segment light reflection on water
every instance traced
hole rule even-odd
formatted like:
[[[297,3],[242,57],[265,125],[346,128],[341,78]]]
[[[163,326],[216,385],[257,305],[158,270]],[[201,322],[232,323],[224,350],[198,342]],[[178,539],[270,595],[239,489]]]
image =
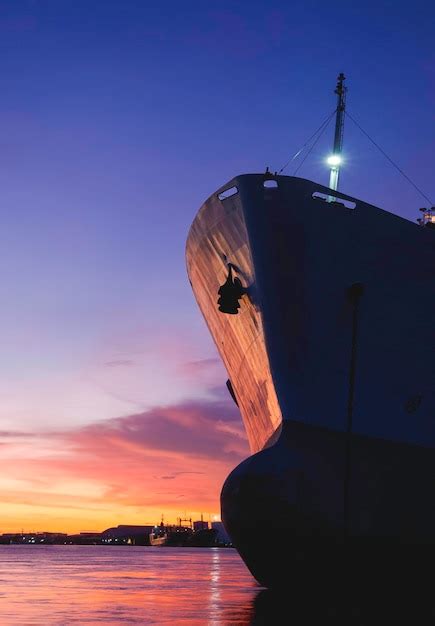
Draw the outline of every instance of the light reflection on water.
[[[0,546],[0,625],[63,624],[165,624],[225,626],[243,626],[252,624],[254,601],[260,589],[234,550],[230,549],[209,549],[84,546]]]

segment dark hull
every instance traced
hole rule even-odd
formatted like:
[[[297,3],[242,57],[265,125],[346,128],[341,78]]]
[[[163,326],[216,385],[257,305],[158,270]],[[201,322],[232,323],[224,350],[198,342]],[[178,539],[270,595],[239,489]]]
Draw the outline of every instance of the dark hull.
[[[294,581],[328,580],[328,573],[361,575],[368,567],[379,579],[388,574],[409,582],[421,571],[409,566],[433,552],[435,537],[435,379],[432,375],[435,346],[435,233],[363,202],[336,193],[338,199],[353,200],[355,208],[316,199],[312,194],[332,192],[302,179],[277,177],[277,189],[265,189],[261,175],[246,175],[228,183],[238,188],[238,194],[224,201],[213,195],[200,211],[189,236],[187,254],[189,274],[196,297],[227,368],[254,454],[233,471],[226,482],[221,496],[223,520],[232,540],[257,580],[271,587]],[[247,295],[242,298],[239,315],[227,315],[216,310],[217,291],[225,279],[228,261],[236,266]],[[269,534],[276,549],[271,550],[267,538]]]
[[[351,436],[351,464],[348,511],[345,511],[344,477],[346,464],[347,435],[294,422],[286,422],[279,440],[275,445],[248,458],[231,473],[224,485],[221,497],[223,521],[242,557],[256,579],[267,587],[315,584],[325,588],[329,580],[333,586],[351,574],[354,584],[357,576],[363,576],[366,584],[387,583],[398,577],[397,584],[411,577],[414,582],[423,572],[422,566],[435,557],[435,512],[432,493],[435,482],[435,466],[433,450],[416,446],[355,435]]]

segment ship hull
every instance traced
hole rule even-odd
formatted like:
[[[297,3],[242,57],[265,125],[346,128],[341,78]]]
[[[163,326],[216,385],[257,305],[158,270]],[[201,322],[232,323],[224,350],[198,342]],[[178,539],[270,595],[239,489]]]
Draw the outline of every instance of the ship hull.
[[[223,487],[221,496],[222,520],[235,545],[254,577],[265,587],[322,588],[347,584],[349,575],[354,586],[358,581],[366,587],[409,585],[426,576],[425,562],[428,567],[435,556],[435,511],[432,494],[435,477],[434,455],[432,449],[355,435],[351,439],[352,464],[351,468],[348,511],[345,511],[344,476],[346,463],[347,435],[286,420],[279,441],[274,445],[249,457],[230,474]]]
[[[158,536],[154,536],[152,533],[150,536],[150,545],[154,547],[159,547],[167,545],[168,539],[167,535]]]
[[[330,190],[301,179],[277,177],[270,189],[261,175],[245,175],[227,184],[238,191],[228,199],[216,193],[201,209],[189,235],[187,250],[188,273],[199,305],[226,366],[254,454],[233,471],[225,483],[221,497],[223,521],[242,557],[259,582],[272,587],[294,580],[326,579],[333,562],[337,573],[371,570],[410,579],[413,559],[432,553],[435,540],[435,504],[432,491],[435,484],[435,384],[430,373],[435,352],[435,233],[375,207],[335,192],[336,201],[331,202]],[[245,289],[237,316],[220,312],[216,304],[218,290],[224,280],[231,262]],[[265,532],[279,542],[279,556],[269,550]]]

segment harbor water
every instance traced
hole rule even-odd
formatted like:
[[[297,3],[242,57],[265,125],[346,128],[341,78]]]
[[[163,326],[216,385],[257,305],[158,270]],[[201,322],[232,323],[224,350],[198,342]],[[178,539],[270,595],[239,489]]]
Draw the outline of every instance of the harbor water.
[[[235,550],[214,548],[162,548],[127,546],[118,547],[69,545],[60,546],[2,545],[0,549],[0,622],[2,626],[17,625],[123,624],[220,625],[244,625],[252,623],[253,603],[260,589],[248,571]]]
[[[435,624],[435,601],[431,590],[417,597],[406,593],[386,593],[388,582],[374,598],[368,598],[364,588],[355,589],[356,598],[338,588],[335,598],[322,596],[321,590],[307,589],[307,595],[297,593],[291,586],[278,594],[258,587],[235,550],[214,548],[172,548],[119,546],[62,546],[0,545],[0,626],[69,625],[79,624],[84,626],[109,624],[131,625],[214,626],[281,626],[287,624],[302,626],[325,625],[368,626],[398,623],[415,624]]]

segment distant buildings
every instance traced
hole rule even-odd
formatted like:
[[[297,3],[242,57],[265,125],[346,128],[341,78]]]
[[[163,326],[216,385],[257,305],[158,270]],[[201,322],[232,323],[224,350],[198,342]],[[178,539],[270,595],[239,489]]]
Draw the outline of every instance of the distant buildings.
[[[193,529],[195,532],[201,530],[208,529],[210,528],[210,524],[209,523],[204,521],[201,518],[201,520],[193,522]]]
[[[7,533],[0,535],[0,544],[44,544],[46,545],[61,544],[65,543],[68,536],[66,533],[40,532],[36,533]]]
[[[149,525],[144,526],[130,525],[121,525],[116,527],[110,528],[100,533],[92,532],[83,532],[75,534],[57,533],[52,532],[24,533],[5,533],[0,536],[0,544],[44,544],[49,545],[56,544],[95,545],[93,544],[118,545],[149,545],[149,535],[153,527]]]
[[[71,535],[67,535],[66,540],[60,543],[68,544],[81,545],[97,545],[101,543],[101,533],[89,532],[82,532],[80,533]]]
[[[84,532],[69,535],[65,533],[49,532],[25,533],[5,533],[0,536],[0,544],[35,544],[50,545],[57,544],[66,545],[70,544],[79,545],[129,545],[146,546],[150,545],[149,535],[155,527],[151,525],[119,525],[108,529],[100,533],[90,532]],[[168,531],[178,531],[182,530],[189,531],[189,541],[182,544],[172,542],[172,545],[187,545],[193,546],[210,545],[215,542],[219,546],[231,546],[230,539],[225,530],[222,522],[206,522],[202,520],[195,521],[188,527],[181,526],[181,519],[180,525],[163,527]],[[216,531],[216,537],[212,534],[212,530]],[[171,545],[169,541],[167,545]]]
[[[140,525],[118,525],[117,527],[109,528],[101,533],[101,543],[105,544],[136,545],[150,545],[149,536],[154,527],[150,525],[138,526]]]

